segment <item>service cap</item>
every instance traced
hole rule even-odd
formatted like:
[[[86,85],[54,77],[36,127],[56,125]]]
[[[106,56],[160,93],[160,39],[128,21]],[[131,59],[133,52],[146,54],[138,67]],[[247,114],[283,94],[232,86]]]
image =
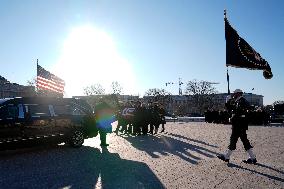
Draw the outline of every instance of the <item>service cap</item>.
[[[244,92],[240,89],[237,89],[233,92],[236,93],[242,93]]]

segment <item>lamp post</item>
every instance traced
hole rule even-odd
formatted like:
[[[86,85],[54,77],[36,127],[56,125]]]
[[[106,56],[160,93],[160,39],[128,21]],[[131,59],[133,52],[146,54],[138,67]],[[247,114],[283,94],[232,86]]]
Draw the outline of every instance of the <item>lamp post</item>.
[[[251,105],[255,105],[253,103],[253,93],[252,93],[254,89],[253,87],[251,90]]]

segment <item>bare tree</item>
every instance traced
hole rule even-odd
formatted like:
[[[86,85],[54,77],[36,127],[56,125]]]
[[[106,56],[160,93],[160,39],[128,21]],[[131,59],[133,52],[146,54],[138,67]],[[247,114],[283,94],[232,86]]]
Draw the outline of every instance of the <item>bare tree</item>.
[[[113,94],[121,94],[122,92],[122,88],[123,90],[122,86],[116,81],[114,81],[111,83],[112,93]]]
[[[84,90],[84,94],[87,95],[103,95],[105,94],[105,90],[102,86],[101,84],[93,84],[93,85],[85,87]]]
[[[274,106],[278,104],[284,104],[284,101],[280,100],[278,100],[274,102],[273,103],[272,105]]]
[[[27,86],[31,86],[35,87],[36,85],[36,78],[35,77],[30,80],[27,80]]]
[[[206,109],[208,108],[212,108],[214,105],[214,94],[217,93],[216,89],[213,87],[211,82],[200,80],[202,81],[192,80],[187,82],[185,93],[188,95],[190,95],[189,98],[190,104],[192,107],[192,109],[195,109],[196,113],[203,114]]]
[[[170,95],[170,92],[169,92],[164,89],[152,88],[154,89],[148,89],[145,93],[146,96],[163,96]]]
[[[152,88],[154,89],[149,89],[145,92],[145,96],[147,96],[149,100],[153,102],[154,101],[164,104],[167,103],[169,103],[170,99],[170,95],[172,94],[164,89]]]

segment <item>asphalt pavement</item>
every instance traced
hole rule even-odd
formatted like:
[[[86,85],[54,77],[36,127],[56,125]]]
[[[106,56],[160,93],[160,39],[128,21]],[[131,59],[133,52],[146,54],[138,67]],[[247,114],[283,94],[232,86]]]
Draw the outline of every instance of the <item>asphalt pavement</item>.
[[[79,188],[86,189],[94,188],[113,189],[119,188],[123,189],[182,188],[186,189],[195,188],[246,188],[251,189],[284,188],[284,149],[283,144],[284,126],[249,126],[248,137],[253,145],[258,161],[257,165],[249,165],[241,162],[247,157],[240,140],[237,145],[237,150],[233,153],[229,164],[221,161],[215,156],[225,151],[228,145],[231,130],[230,125],[212,124],[201,122],[193,122],[189,123],[177,122],[166,124],[166,132],[154,135],[140,136],[135,136],[111,133],[108,137],[109,147],[102,149],[99,145],[99,137],[86,139],[83,147],[75,149],[64,145],[39,147],[5,151],[0,151],[0,189],[27,188],[58,188],[75,189]]]

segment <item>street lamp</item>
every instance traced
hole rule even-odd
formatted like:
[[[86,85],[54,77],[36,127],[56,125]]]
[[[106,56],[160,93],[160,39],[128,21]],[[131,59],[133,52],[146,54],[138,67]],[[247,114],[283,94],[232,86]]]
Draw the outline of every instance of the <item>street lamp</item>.
[[[254,89],[253,87],[251,90],[251,105],[255,105],[253,103],[253,96],[252,98],[253,94],[252,92]]]

